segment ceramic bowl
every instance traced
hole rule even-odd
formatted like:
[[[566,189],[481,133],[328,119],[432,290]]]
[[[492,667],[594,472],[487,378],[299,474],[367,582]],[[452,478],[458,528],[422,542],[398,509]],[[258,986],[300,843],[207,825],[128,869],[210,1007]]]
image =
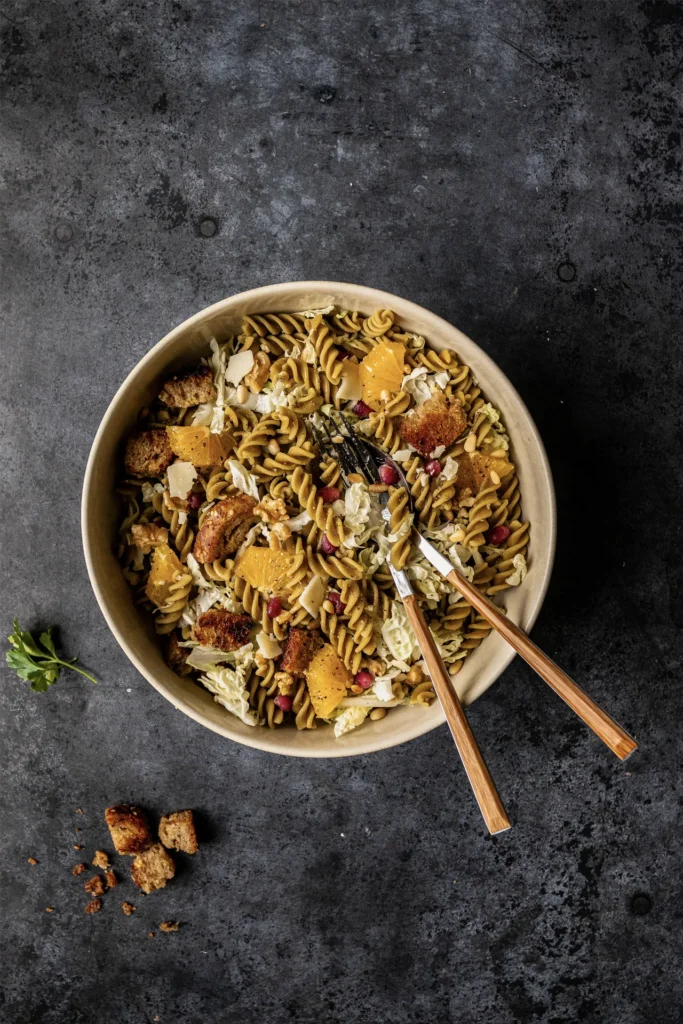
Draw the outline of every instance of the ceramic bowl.
[[[130,373],[113,398],[97,432],[88,461],[82,497],[82,536],[89,575],[98,603],[118,643],[141,674],[178,709],[202,725],[231,740],[274,753],[307,757],[335,757],[365,754],[403,743],[440,726],[445,720],[438,701],[428,708],[399,706],[378,722],[366,721],[362,727],[337,740],[328,726],[300,732],[288,727],[274,729],[247,726],[222,707],[202,687],[173,673],[164,662],[160,641],[147,618],[137,610],[113,552],[119,509],[113,487],[123,439],[136,422],[137,412],[155,396],[163,378],[184,367],[192,367],[207,351],[211,335],[221,340],[237,331],[242,315],[257,312],[296,311],[335,305],[369,314],[380,308],[392,308],[405,329],[425,336],[432,348],[456,350],[478,379],[486,397],[503,412],[521,485],[524,516],[531,522],[528,575],[523,585],[505,592],[505,603],[509,616],[527,630],[534,624],[547,590],[554,556],[556,522],[554,490],[546,453],[530,413],[506,376],[481,348],[452,325],[422,307],[397,296],[367,287],[335,282],[293,282],[265,286],[229,297],[195,314],[160,340]],[[514,656],[512,649],[494,632],[467,659],[456,679],[458,693],[466,704],[476,699],[499,677]]]

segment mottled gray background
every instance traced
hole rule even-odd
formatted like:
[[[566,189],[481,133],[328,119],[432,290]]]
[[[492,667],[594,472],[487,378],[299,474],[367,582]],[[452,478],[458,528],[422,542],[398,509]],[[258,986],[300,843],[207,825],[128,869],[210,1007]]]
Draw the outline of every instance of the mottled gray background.
[[[0,14],[2,331],[1,616],[3,631],[15,612],[27,627],[59,623],[62,642],[102,679],[98,687],[72,675],[41,696],[1,668],[2,1023],[13,1024],[428,1022],[671,1024],[681,1021],[680,684],[683,573],[681,567],[681,116],[683,4],[661,0],[365,0],[238,3],[6,0]],[[534,637],[635,733],[643,747],[622,766],[518,660],[470,713],[515,825],[497,840],[485,836],[446,729],[375,757],[316,762],[285,759],[234,746],[174,711],[130,666],[105,625],[88,584],[79,535],[79,494],[90,443],[115,388],[151,345],[190,314],[230,293],[267,282],[323,277],[376,285],[415,300],[451,320],[485,347],[520,389],[547,443],[559,495],[559,542],[555,574]],[[144,802],[153,812],[186,805],[201,810],[205,846],[166,892],[136,899],[138,913],[125,919],[112,895],[100,915],[85,918],[73,844],[106,845],[102,808],[123,798]],[[178,935],[158,934],[163,917],[184,922]],[[218,226],[212,238],[201,234],[206,217]]]

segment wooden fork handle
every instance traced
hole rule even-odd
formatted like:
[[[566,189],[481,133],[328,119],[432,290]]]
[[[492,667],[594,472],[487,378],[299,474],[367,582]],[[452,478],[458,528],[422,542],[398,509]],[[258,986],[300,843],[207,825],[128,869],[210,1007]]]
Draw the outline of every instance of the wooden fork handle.
[[[625,760],[637,747],[637,743],[622,727],[603,710],[555,663],[535,645],[531,639],[494,604],[478,590],[455,569],[446,577],[483,618],[499,632],[510,645],[620,759]]]
[[[498,793],[468,722],[461,704],[448,675],[431,632],[426,623],[414,595],[403,598],[405,608],[427,666],[437,695],[443,708],[454,740],[472,788],[489,831],[493,834],[510,829],[510,823]]]

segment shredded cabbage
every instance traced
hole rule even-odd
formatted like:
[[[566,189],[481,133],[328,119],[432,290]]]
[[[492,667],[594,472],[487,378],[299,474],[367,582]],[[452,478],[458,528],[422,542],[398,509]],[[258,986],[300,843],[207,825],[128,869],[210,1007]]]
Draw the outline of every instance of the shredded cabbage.
[[[518,586],[526,578],[528,571],[526,560],[524,555],[520,553],[513,556],[512,560],[515,570],[512,575],[507,577],[506,582],[508,586]]]
[[[200,682],[215,695],[215,700],[220,703],[249,726],[254,726],[258,724],[256,712],[249,707],[248,694],[246,685],[254,660],[253,645],[249,644],[232,653],[235,663],[235,669],[226,668],[209,670],[200,678]]]
[[[347,707],[336,716],[334,724],[334,734],[335,738],[339,738],[349,732],[361,725],[369,713],[371,707],[365,706],[358,706],[354,707]]]
[[[392,605],[392,613],[390,617],[382,626],[382,636],[389,650],[393,656],[403,662],[408,662],[417,646],[415,637],[405,609],[401,603],[394,601]]]
[[[210,427],[212,433],[220,433],[225,429],[224,414],[226,385],[225,376],[227,357],[227,345],[220,346],[215,338],[211,338],[210,345],[212,355],[209,360],[214,376],[214,382],[217,392]]]
[[[239,462],[233,459],[227,460],[231,475],[232,483],[238,488],[246,494],[252,497],[258,502],[259,500],[258,483],[256,477],[242,466]]]
[[[191,426],[208,426],[212,423],[215,405],[212,401],[198,405],[192,416],[191,421]]]

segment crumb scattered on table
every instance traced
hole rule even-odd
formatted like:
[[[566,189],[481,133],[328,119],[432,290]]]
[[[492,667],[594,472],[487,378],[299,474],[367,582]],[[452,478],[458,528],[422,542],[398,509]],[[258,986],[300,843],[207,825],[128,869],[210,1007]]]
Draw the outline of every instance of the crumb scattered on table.
[[[164,921],[159,926],[161,931],[166,933],[173,932],[177,932],[180,926],[179,922],[169,921]]]
[[[54,908],[52,907],[46,907],[45,910],[48,913],[52,913],[54,912]]]
[[[85,906],[84,911],[87,914],[92,914],[96,913],[100,911],[102,907],[102,899],[96,898],[92,900]]]
[[[37,859],[31,856],[29,857],[28,858],[28,863],[31,865],[37,865],[38,863]]]
[[[105,873],[106,884],[108,889],[114,888],[119,882],[118,878],[115,873],[112,869],[108,869]]]
[[[83,810],[80,808],[76,808],[76,813],[81,815],[83,814]]]
[[[71,873],[75,876],[77,876],[87,871],[87,866],[85,863],[81,863],[74,866]]]
[[[125,901],[121,903],[121,907],[123,911],[126,916],[130,916],[134,913],[136,909],[134,905],[129,902]]]
[[[84,883],[86,891],[96,896],[104,895],[105,889],[104,881],[101,875],[96,875]]]
[[[152,931],[151,930],[148,934],[148,938],[152,938],[155,937],[155,933]]]
[[[73,849],[76,850],[80,850],[84,849],[84,846],[81,844],[73,844]]]
[[[106,852],[97,849],[92,859],[92,866],[100,868],[108,868],[110,865],[110,861]]]

